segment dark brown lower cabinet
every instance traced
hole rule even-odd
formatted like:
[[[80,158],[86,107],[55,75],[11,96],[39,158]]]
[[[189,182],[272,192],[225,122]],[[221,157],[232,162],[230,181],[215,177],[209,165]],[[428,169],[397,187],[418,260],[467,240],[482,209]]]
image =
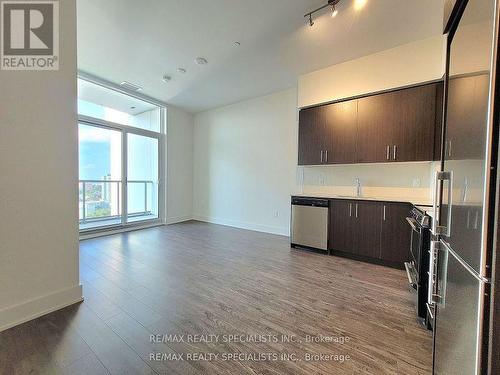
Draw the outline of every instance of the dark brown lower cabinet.
[[[411,237],[411,229],[405,220],[411,209],[411,204],[403,203],[364,201],[332,200],[330,207],[330,249],[334,255],[350,256],[356,259],[370,261],[398,268],[404,268],[404,262],[408,261]]]
[[[382,209],[381,244],[380,259],[389,262],[393,262],[402,266],[404,262],[409,261],[410,253],[411,230],[405,218],[408,216],[412,205],[399,203],[383,203]]]
[[[330,248],[338,251],[347,252],[352,252],[355,247],[356,229],[356,223],[354,213],[355,202],[340,200],[332,200],[330,203]]]
[[[380,254],[381,215],[382,212],[380,203],[376,202],[356,202],[356,237],[356,246],[355,253],[360,256],[377,259]]]

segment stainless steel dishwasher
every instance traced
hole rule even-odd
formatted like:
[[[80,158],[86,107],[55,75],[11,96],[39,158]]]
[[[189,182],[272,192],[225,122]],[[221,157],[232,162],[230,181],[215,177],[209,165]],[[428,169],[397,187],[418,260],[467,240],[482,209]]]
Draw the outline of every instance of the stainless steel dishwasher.
[[[291,247],[304,247],[328,251],[329,203],[328,199],[297,197],[292,197],[291,232]]]

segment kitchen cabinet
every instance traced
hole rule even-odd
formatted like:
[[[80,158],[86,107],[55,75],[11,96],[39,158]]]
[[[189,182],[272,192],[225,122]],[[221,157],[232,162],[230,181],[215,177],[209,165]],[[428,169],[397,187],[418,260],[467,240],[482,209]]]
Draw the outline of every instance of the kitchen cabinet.
[[[330,201],[330,248],[339,251],[351,253],[354,252],[355,246],[355,240],[357,235],[356,231],[355,208],[356,201],[334,200]]]
[[[326,164],[347,164],[356,162],[356,147],[357,125],[357,106],[358,104],[356,100],[337,103],[324,106],[325,116],[326,135],[325,140]]]
[[[434,154],[434,141],[436,120],[437,92],[437,84],[432,84],[413,88],[396,92],[396,100],[397,104],[394,109],[392,114],[393,122],[392,121],[393,128],[387,131],[391,133],[390,136],[392,148],[392,161],[428,161],[433,160]]]
[[[402,203],[356,200],[344,200],[332,199],[330,205],[330,250],[335,255],[340,255],[368,261],[402,269],[409,256],[411,236],[411,231],[406,219],[411,209],[411,205]]]
[[[356,203],[355,212],[357,231],[356,236],[355,253],[360,256],[376,259],[380,257],[380,249],[381,243],[380,239],[381,229],[381,204],[378,202],[360,201]]]
[[[360,163],[375,162],[387,162],[392,161],[392,134],[396,121],[393,110],[397,105],[397,96],[396,92],[390,92],[373,96],[362,98],[358,100],[358,124],[357,147],[357,156],[356,161]]]
[[[435,160],[440,148],[436,148],[436,136],[440,136],[440,130],[442,99],[442,83],[433,83],[410,88],[392,91],[303,110],[300,111],[299,128],[299,165],[326,164],[341,164],[387,162],[427,161]]]
[[[406,219],[411,209],[411,205],[402,203],[382,203],[381,245],[380,258],[388,262],[393,262],[401,265],[409,259],[410,253],[411,231]]]
[[[436,122],[437,96],[437,84],[430,84],[359,99],[358,108],[358,151],[357,158],[358,162],[392,162],[425,161],[434,160],[434,142]]]
[[[325,113],[323,106],[305,109],[300,111],[299,118],[299,128],[298,147],[299,151],[298,158],[299,165],[318,165],[323,163],[324,157],[324,142],[326,134]]]

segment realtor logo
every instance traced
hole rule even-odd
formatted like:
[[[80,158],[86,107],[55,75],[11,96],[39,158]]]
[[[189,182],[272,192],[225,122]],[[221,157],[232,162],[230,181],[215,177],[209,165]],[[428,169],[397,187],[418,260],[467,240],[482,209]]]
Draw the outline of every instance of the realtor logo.
[[[5,70],[59,70],[59,1],[37,1],[0,1],[1,44],[0,53],[0,69]]]

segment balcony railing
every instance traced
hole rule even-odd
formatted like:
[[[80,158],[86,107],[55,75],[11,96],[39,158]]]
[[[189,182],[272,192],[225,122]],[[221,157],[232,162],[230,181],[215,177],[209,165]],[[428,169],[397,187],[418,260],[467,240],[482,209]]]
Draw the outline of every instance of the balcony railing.
[[[79,217],[80,227],[90,227],[94,228],[103,225],[110,225],[122,223],[123,206],[121,190],[123,181],[119,180],[79,180]],[[129,193],[127,219],[138,220],[156,217],[152,207],[147,207],[154,205],[149,203],[151,198],[154,203],[155,186],[156,182],[148,180],[131,180],[127,181]],[[131,186],[143,186],[140,192]]]

